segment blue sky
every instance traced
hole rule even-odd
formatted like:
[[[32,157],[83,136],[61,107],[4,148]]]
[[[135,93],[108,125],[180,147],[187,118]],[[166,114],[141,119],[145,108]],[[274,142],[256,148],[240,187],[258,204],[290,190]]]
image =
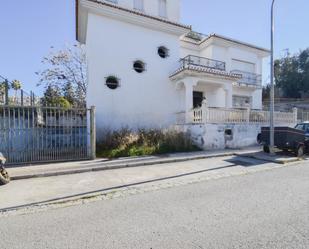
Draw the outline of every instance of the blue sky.
[[[41,61],[42,57],[47,54],[52,46],[60,48],[75,41],[75,16],[74,0],[16,0],[14,1],[2,1],[1,6],[0,25],[1,34],[0,43],[0,74],[11,79],[18,79],[22,81],[25,89],[41,94],[41,90],[36,87],[37,79],[35,72],[42,68]],[[272,0],[182,0],[182,23],[191,24],[194,30],[207,34],[213,32],[268,48],[269,44],[270,6]],[[293,53],[305,48],[309,47],[309,34],[308,30],[309,18],[309,0],[276,0],[276,18],[275,57],[284,56],[286,48]],[[267,81],[268,67],[265,61],[265,82]]]

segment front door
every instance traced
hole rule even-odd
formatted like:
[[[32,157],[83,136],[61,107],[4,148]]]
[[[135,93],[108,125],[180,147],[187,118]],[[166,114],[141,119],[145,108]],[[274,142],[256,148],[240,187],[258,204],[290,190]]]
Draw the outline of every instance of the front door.
[[[204,98],[203,93],[204,92],[194,91],[193,92],[193,107],[196,108],[200,107],[202,106],[202,102]]]

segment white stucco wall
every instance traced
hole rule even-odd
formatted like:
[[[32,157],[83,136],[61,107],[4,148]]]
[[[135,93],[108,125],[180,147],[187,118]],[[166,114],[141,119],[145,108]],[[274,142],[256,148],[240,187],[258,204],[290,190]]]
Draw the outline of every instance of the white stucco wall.
[[[261,125],[233,124],[207,124],[205,125],[192,125],[187,127],[187,131],[189,131],[195,144],[202,149],[207,150],[222,149],[229,148],[233,149],[245,147],[250,146],[257,145],[257,136],[261,131]],[[231,130],[232,134],[231,136],[225,133],[226,130]]]
[[[167,0],[167,16],[166,18],[172,21],[179,22],[180,16],[180,0]],[[147,14],[155,16],[159,16],[159,0],[143,0],[144,10],[145,14]],[[130,9],[134,9],[134,0],[119,0],[115,1],[111,0],[110,1],[106,0],[102,0],[107,2],[108,3],[117,3],[119,6]]]
[[[175,117],[174,113],[179,111],[181,102],[181,91],[177,91],[174,84],[169,79],[169,75],[179,58],[179,37],[175,35],[148,29],[135,25],[92,14],[89,14],[88,23],[88,32],[86,45],[87,49],[89,77],[89,84],[87,100],[88,106],[95,105],[97,112],[97,127],[99,132],[102,127],[107,126],[115,129],[126,125],[135,127],[150,126],[164,126],[173,123]],[[109,89],[105,84],[105,78],[111,75],[120,78],[120,87],[114,90]],[[140,60],[146,63],[146,72],[139,74],[133,70],[133,61]],[[162,45],[166,46],[169,50],[170,57],[163,59],[157,54],[157,48]]]

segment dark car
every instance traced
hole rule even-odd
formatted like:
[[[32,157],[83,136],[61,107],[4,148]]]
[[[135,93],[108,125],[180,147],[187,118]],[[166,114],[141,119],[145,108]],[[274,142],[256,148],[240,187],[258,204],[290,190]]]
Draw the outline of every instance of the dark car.
[[[309,146],[309,123],[298,123],[295,128],[287,127],[275,127],[274,132],[274,143],[275,147],[281,150],[286,151],[293,151],[299,157],[303,156],[304,153],[308,152]],[[258,141],[264,145],[264,152],[269,153],[270,149],[269,147],[270,143],[270,127],[262,127],[262,132],[258,136]]]
[[[306,140],[309,140],[309,122],[302,122],[304,123],[300,123],[295,126],[296,129],[303,130],[305,132]]]

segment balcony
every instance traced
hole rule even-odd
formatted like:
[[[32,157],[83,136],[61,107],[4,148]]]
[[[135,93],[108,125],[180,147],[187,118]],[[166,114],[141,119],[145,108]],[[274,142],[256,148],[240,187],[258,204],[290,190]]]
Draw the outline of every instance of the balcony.
[[[232,73],[226,71],[226,63],[222,61],[191,55],[189,55],[179,60],[176,70],[172,71],[170,75],[170,79],[175,81],[185,77],[194,75],[199,76],[202,74],[209,75],[219,78],[224,79],[229,79],[234,81],[232,82],[238,81],[241,77],[241,75]]]
[[[211,59],[203,57],[189,55],[180,60],[180,66],[184,68],[190,68],[190,66],[212,69],[216,70],[225,71],[226,69],[226,63],[221,61]]]
[[[241,77],[238,81],[239,84],[242,84],[256,86],[261,86],[262,82],[262,76],[257,74],[243,71],[237,70],[232,70],[231,73],[233,74],[240,75]]]

